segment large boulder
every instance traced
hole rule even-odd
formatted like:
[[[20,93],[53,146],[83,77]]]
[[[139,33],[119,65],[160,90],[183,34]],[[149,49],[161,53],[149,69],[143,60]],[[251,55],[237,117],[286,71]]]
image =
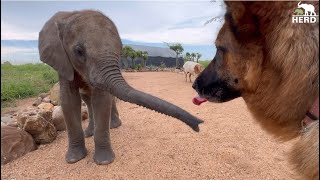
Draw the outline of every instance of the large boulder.
[[[14,127],[6,126],[1,126],[1,164],[3,164],[7,163],[24,155],[27,153],[36,149],[36,145],[31,135],[24,131],[20,129]]]
[[[64,117],[63,113],[62,108],[61,106],[56,106],[53,108],[52,117],[52,123],[58,131],[62,131],[66,130],[66,126]],[[84,120],[88,119],[88,110],[86,106],[82,106],[81,109],[81,119]]]
[[[38,113],[33,110],[32,110],[30,111],[19,112],[17,119],[19,127],[27,132],[31,134],[37,144],[42,144],[51,143],[57,136],[57,131],[55,127],[51,122],[52,122],[52,112],[48,110],[38,110]]]
[[[49,93],[50,95],[50,99],[52,104],[56,105],[60,105],[60,87],[59,82],[55,84],[51,89]]]
[[[64,117],[61,106],[56,106],[53,111],[52,116],[52,122],[55,127],[58,130],[56,131],[61,131],[66,130],[66,126],[65,124]]]

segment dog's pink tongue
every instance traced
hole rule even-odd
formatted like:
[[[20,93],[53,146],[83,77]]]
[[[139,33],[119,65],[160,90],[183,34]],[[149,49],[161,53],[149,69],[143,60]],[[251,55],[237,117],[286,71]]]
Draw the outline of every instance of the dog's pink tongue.
[[[208,100],[199,96],[196,97],[194,97],[192,101],[195,105],[199,105],[207,101]]]

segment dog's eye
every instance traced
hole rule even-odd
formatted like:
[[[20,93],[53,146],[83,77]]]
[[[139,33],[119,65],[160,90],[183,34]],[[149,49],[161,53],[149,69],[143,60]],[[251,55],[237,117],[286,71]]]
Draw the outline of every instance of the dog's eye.
[[[221,46],[218,46],[216,47],[217,51],[223,52],[223,53],[227,52],[227,49],[225,47]]]

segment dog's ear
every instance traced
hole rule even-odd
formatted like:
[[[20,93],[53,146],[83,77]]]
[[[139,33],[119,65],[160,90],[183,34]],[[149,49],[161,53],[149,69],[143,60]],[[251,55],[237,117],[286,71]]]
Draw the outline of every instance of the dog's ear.
[[[246,42],[260,39],[261,35],[259,31],[259,21],[258,16],[255,15],[251,10],[251,6],[253,6],[254,2],[231,1],[225,1],[226,6],[227,8],[227,12],[225,16],[226,22],[230,25],[231,29],[235,35],[236,38],[240,40],[240,42]]]

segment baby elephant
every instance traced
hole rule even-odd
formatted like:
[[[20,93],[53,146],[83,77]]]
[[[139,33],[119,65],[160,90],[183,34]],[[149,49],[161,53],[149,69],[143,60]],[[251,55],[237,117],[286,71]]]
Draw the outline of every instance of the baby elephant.
[[[114,160],[115,156],[111,146],[109,131],[111,118],[115,127],[120,125],[120,120],[118,119],[116,105],[114,99],[115,96],[122,100],[142,106],[179,119],[191,127],[194,131],[199,131],[198,125],[203,122],[182,109],[172,104],[150,95],[134,89],[126,83],[119,69],[119,63],[122,44],[116,27],[112,21],[100,12],[89,10],[84,11],[64,12],[58,12],[52,18],[48,20],[39,34],[39,47],[40,59],[54,68],[59,73],[61,104],[67,128],[68,138],[68,149],[65,158],[68,163],[74,163],[85,157],[87,153],[85,146],[84,134],[81,124],[81,98],[87,103],[89,111],[91,122],[85,133],[88,136],[94,135],[95,150],[93,160],[98,164],[106,164],[110,163]]]
[[[192,83],[191,79],[191,75],[195,75],[193,76],[200,74],[201,71],[202,73],[203,68],[200,64],[192,61],[187,61],[183,66],[186,82],[187,82],[187,76],[189,76],[190,83],[191,81]]]

